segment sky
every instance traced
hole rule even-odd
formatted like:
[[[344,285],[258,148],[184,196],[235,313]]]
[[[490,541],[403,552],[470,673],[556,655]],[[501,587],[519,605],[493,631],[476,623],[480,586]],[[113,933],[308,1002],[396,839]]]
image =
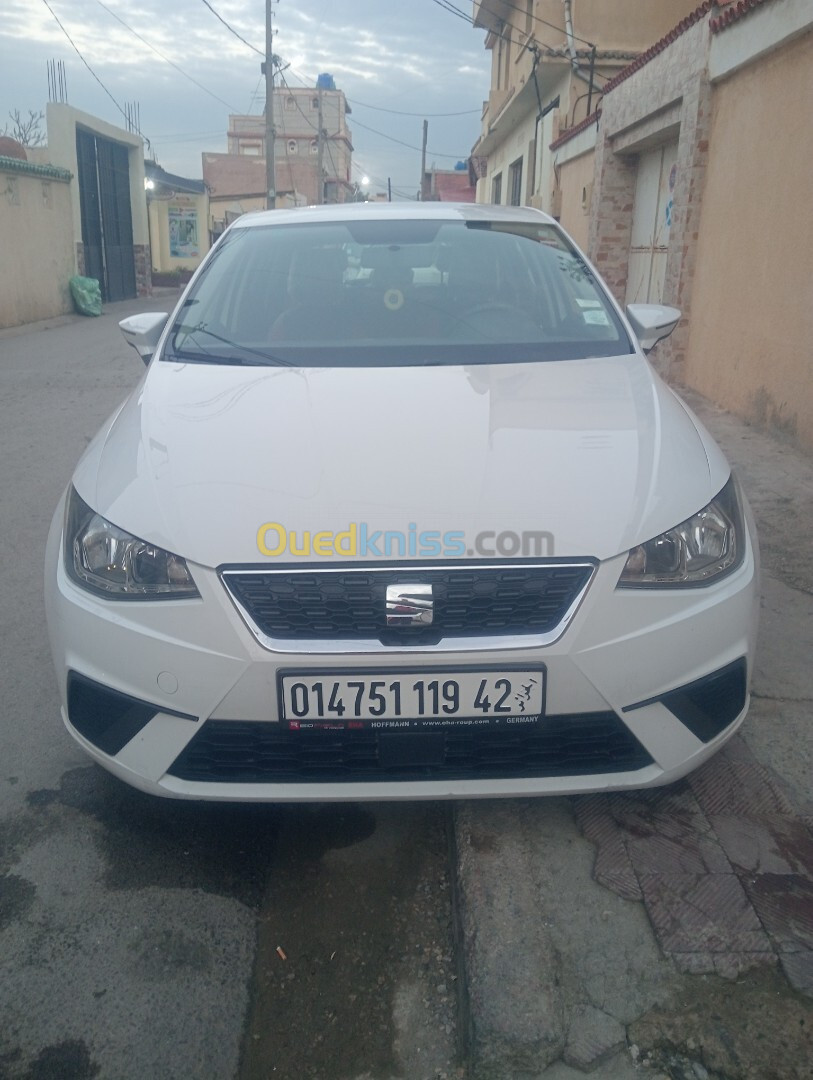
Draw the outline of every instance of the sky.
[[[265,89],[259,66],[265,45],[265,0],[209,0],[213,9],[255,49],[239,41],[200,0],[5,0],[0,5],[0,132],[12,109],[44,111],[48,98],[47,61],[60,59],[66,64],[68,104],[125,127],[119,107],[138,102],[141,132],[149,139],[157,160],[168,171],[193,178],[201,178],[201,152],[225,152],[229,113],[263,113]],[[467,157],[480,131],[481,108],[490,88],[490,53],[484,49],[485,34],[434,0],[274,0],[275,53],[288,68],[282,73],[289,86],[314,86],[318,73],[329,72],[350,101],[355,180],[369,176],[371,193],[384,190],[390,177],[395,197],[414,197],[419,185],[423,117],[429,122],[427,164],[448,169]],[[100,83],[83,63],[54,17],[60,21]],[[462,12],[471,14],[471,0],[450,0]]]

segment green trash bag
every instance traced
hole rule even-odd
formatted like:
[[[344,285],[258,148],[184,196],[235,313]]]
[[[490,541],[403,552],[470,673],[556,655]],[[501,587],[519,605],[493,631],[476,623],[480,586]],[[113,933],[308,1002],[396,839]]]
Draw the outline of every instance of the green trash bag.
[[[76,309],[79,313],[88,316],[99,316],[102,312],[102,302],[100,285],[97,279],[80,276],[73,276],[69,281],[69,286]]]

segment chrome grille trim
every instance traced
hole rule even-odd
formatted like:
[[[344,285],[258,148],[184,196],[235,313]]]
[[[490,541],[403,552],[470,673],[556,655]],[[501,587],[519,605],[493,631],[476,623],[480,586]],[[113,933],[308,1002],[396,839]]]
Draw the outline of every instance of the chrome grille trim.
[[[348,655],[371,653],[389,656],[533,649],[548,646],[559,640],[572,621],[596,575],[598,564],[594,559],[583,558],[570,560],[546,560],[530,563],[508,561],[472,564],[457,564],[405,562],[372,566],[355,563],[341,566],[311,565],[306,567],[226,566],[218,569],[218,574],[232,603],[257,642],[268,651],[284,654],[315,654]],[[456,570],[470,574],[475,570],[538,569],[548,567],[580,569],[588,572],[582,587],[572,600],[555,627],[543,633],[509,633],[459,637],[447,636],[432,644],[411,643],[383,644],[380,638],[276,638],[263,631],[247,608],[230,586],[230,577],[237,575],[308,574],[345,572],[374,573],[408,573],[412,575],[434,570],[446,573]]]

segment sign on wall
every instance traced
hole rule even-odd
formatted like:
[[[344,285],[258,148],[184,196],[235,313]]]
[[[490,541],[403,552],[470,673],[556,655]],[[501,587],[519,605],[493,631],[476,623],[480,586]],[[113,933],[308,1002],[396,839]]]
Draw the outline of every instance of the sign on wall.
[[[198,211],[194,208],[172,207],[168,207],[170,256],[180,258],[190,258],[199,256],[198,224]]]

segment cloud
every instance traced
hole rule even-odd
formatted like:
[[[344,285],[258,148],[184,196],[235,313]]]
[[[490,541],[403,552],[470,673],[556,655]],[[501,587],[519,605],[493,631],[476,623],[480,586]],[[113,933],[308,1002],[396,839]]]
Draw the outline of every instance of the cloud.
[[[282,0],[274,6],[275,52],[291,65],[284,75],[290,85],[313,85],[317,73],[330,72],[354,104],[349,122],[353,132],[356,164],[382,186],[391,175],[396,186],[414,192],[419,181],[420,155],[356,125],[354,119],[412,145],[420,145],[422,116],[428,113],[474,110],[469,117],[430,118],[430,148],[464,156],[479,134],[479,108],[489,89],[490,55],[483,49],[483,32],[468,27],[429,0],[414,0],[408,5],[372,0]],[[229,107],[211,98],[214,94],[239,112],[261,111],[264,100],[259,56],[229,33],[200,0],[104,0],[104,4],[150,44],[146,45],[107,12],[98,0],[48,0],[83,55],[119,103],[138,101],[143,131],[156,141],[164,167],[189,176],[200,176],[200,152],[224,149]],[[44,4],[30,0],[4,0],[0,6],[0,118],[12,108],[44,108],[45,64],[50,58],[66,61],[70,103],[115,124],[122,123],[120,114],[82,64]],[[211,0],[217,12],[258,49],[264,49],[265,29],[262,4],[245,5],[244,0]],[[418,114],[409,118],[372,110],[368,105]],[[185,72],[185,76],[156,54],[155,48]],[[452,165],[451,157],[437,162]]]

